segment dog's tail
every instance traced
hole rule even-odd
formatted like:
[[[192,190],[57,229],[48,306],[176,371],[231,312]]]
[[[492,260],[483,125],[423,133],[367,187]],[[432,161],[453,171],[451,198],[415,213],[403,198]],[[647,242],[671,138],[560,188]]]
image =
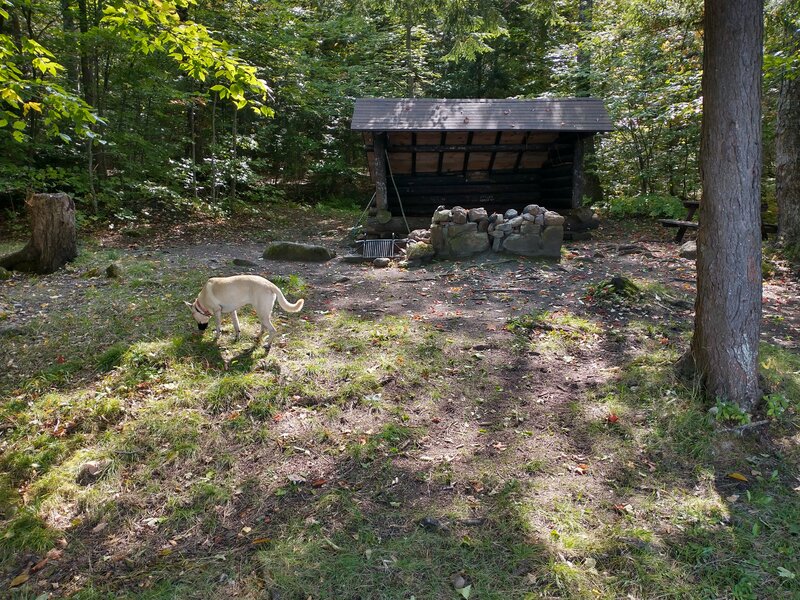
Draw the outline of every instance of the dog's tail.
[[[283,310],[291,313],[298,312],[303,308],[304,303],[304,299],[300,299],[294,303],[289,303],[286,299],[281,290],[276,286],[276,294],[278,302],[280,306]]]

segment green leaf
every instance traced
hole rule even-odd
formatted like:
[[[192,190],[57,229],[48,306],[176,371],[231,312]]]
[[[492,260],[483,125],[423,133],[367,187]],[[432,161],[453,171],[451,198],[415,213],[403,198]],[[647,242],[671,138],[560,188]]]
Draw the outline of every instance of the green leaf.
[[[783,578],[790,579],[795,579],[796,577],[795,573],[786,569],[783,567],[778,567],[777,571],[779,576]]]
[[[25,129],[26,125],[25,121],[21,120],[16,120],[12,125],[13,129],[20,131]]]

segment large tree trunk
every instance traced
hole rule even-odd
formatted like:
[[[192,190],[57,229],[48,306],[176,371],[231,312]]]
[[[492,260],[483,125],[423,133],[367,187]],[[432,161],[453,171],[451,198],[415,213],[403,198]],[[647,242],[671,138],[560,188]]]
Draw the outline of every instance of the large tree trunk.
[[[700,158],[703,196],[703,217],[698,232],[697,285],[696,314],[692,350],[695,365],[707,397],[733,402],[745,410],[752,410],[760,398],[758,382],[758,351],[762,302],[760,213],[761,146],[760,106],[763,22],[763,0],[705,0],[705,38],[703,84],[703,118]]]
[[[77,257],[77,239],[75,223],[75,206],[73,200],[64,192],[54,194],[35,194],[29,197],[26,202],[29,211],[32,231],[30,242],[21,250],[0,259],[0,266],[9,270],[46,274],[52,273],[65,264]]]
[[[800,249],[800,79],[795,74],[786,73],[781,84],[778,106],[776,137],[776,197],[778,208],[778,221],[779,235],[787,246]]]

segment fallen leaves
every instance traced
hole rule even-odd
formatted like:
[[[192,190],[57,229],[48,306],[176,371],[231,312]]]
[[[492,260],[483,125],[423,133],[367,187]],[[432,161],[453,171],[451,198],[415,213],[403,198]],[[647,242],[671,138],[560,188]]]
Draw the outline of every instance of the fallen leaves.
[[[622,515],[630,515],[634,514],[634,510],[632,505],[628,503],[624,504],[614,504],[613,507],[614,511]]]
[[[742,482],[749,482],[748,478],[744,475],[738,472],[732,472],[725,475],[730,479],[731,479]]]
[[[9,587],[11,588],[18,587],[25,583],[29,580],[30,576],[30,568],[26,568],[23,572],[18,575],[10,582]]]

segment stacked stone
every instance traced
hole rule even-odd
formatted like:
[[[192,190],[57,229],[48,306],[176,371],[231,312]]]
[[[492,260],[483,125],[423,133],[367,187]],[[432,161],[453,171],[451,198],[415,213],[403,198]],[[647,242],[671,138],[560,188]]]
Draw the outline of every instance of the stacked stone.
[[[459,206],[450,209],[440,206],[434,213],[430,230],[431,236],[430,240],[438,256],[445,258],[463,258],[489,249],[489,241],[486,233],[489,226],[489,220],[487,212],[484,208],[476,208],[468,210]]]
[[[492,241],[492,249],[497,252],[504,251],[525,256],[548,256],[559,257],[564,235],[564,217],[532,203],[524,208],[522,214],[513,209],[509,209],[503,214],[495,213],[489,217],[487,232]]]

